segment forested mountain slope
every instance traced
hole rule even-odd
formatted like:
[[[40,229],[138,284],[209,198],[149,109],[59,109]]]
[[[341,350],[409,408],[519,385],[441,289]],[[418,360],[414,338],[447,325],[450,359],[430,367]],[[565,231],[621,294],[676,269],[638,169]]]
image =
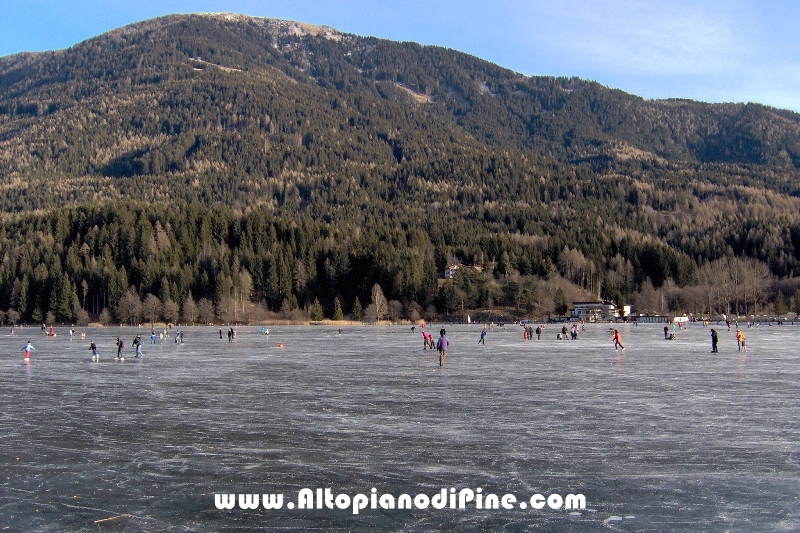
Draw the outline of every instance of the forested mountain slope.
[[[629,301],[645,287],[698,286],[703,267],[727,257],[764,263],[774,276],[800,275],[800,115],[755,104],[706,104],[681,100],[649,101],[584,80],[524,76],[456,51],[344,34],[330,28],[234,15],[189,15],[164,17],[122,28],[61,51],[0,57],[0,207],[6,213],[0,237],[0,307],[37,320],[49,310],[64,320],[77,310],[115,309],[129,284],[142,297],[149,293],[182,305],[190,294],[220,304],[237,291],[275,308],[305,307],[318,297],[328,313],[337,297],[348,310],[357,297],[366,304],[374,283],[379,283],[390,299],[440,310],[513,304],[540,311],[552,306],[553,295],[545,280],[557,271],[598,295]],[[435,279],[452,258],[493,269],[439,288]],[[740,297],[720,296],[715,306],[728,306]]]

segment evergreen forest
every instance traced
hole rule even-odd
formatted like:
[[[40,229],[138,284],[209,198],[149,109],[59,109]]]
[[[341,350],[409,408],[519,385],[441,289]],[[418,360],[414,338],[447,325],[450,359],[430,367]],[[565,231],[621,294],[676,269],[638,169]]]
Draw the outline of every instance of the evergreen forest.
[[[728,314],[784,316],[800,308],[800,114],[755,104],[709,104],[685,100],[648,100],[578,78],[527,77],[454,50],[361,37],[300,23],[225,14],[167,16],[121,28],[60,51],[0,57],[0,318],[12,323],[250,322],[279,317],[298,320],[459,319],[466,313],[507,318],[564,316],[574,301],[608,299],[642,313],[715,315]],[[460,264],[452,279],[443,279],[446,267]]]

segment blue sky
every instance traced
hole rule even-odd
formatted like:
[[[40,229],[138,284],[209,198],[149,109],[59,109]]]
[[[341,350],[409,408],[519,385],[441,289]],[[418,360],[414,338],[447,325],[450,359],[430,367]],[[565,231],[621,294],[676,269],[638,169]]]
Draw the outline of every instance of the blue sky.
[[[90,37],[127,24],[169,13],[230,12],[328,25],[345,32],[443,46],[472,54],[527,75],[558,75],[582,77],[649,98],[680,97],[712,102],[756,102],[800,112],[800,3],[795,0],[682,0],[671,1],[575,0],[460,1],[412,0],[193,0],[149,0],[105,2],[97,0],[1,0],[0,5],[0,55],[65,48]]]

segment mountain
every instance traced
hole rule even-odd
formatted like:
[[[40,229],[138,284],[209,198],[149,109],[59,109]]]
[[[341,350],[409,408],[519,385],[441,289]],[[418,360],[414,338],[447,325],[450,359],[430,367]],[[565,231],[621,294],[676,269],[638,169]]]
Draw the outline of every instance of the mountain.
[[[776,276],[800,275],[800,115],[755,104],[707,104],[683,100],[650,101],[577,78],[527,77],[454,50],[356,36],[301,23],[226,14],[168,16],[124,27],[61,51],[0,57],[0,208],[6,212],[0,247],[7,257],[0,275],[0,307],[20,307],[22,285],[41,281],[41,294],[22,298],[28,319],[55,308],[58,290],[63,292],[62,318],[75,308],[116,308],[127,286],[183,303],[189,293],[219,303],[240,285],[243,273],[252,278],[248,293],[272,307],[306,305],[318,297],[328,309],[339,296],[349,305],[357,297],[368,300],[372,283],[379,283],[395,300],[452,311],[458,297],[477,306],[537,300],[536,280],[561,273],[596,294],[628,300],[650,283],[657,289],[670,280],[682,287],[698,283],[699,268],[726,257],[762,261]],[[442,293],[434,279],[454,257],[468,264],[492,265],[498,278],[461,281],[452,293]],[[49,272],[33,275],[39,263]],[[357,274],[359,286],[346,285]]]

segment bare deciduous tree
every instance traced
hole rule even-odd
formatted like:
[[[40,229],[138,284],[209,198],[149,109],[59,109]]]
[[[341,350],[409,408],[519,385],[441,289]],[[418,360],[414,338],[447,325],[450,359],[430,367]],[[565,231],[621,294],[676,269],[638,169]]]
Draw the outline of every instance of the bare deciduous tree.
[[[726,256],[704,265],[697,270],[698,289],[703,296],[704,304],[704,311],[712,315],[716,313],[735,314],[759,313],[759,305],[763,304],[765,297],[765,292],[773,282],[773,276],[767,265],[759,260],[751,258],[739,258]]]
[[[244,316],[246,309],[246,304],[249,302],[253,287],[253,283],[251,275],[246,269],[242,269],[239,274],[238,279],[238,303],[241,304],[241,311]]]
[[[564,277],[574,282],[579,283],[582,277],[585,273],[586,263],[586,259],[583,253],[579,250],[569,248],[565,245],[558,259],[558,268]]]
[[[103,308],[100,313],[98,319],[98,320],[101,324],[106,325],[111,324],[112,320],[112,318],[111,314],[107,308]]]
[[[400,318],[402,314],[403,307],[400,301],[394,300],[389,301],[387,306],[389,319],[393,322],[397,322]]]
[[[152,294],[148,293],[145,298],[143,305],[143,310],[145,315],[149,320],[152,326],[154,325],[155,319],[159,317],[159,314],[161,310],[161,302],[159,298]]]
[[[198,319],[201,323],[206,324],[213,323],[215,316],[214,307],[212,302],[206,298],[201,298],[197,306],[197,313]]]
[[[713,308],[718,298],[719,289],[716,283],[716,276],[713,264],[707,263],[700,267],[697,271],[697,277],[701,294],[703,299],[703,312],[707,312],[709,315],[713,314]]]
[[[118,304],[116,313],[118,319],[121,323],[134,324],[139,323],[141,319],[142,309],[142,303],[140,298],[134,287],[130,287],[121,298]]]
[[[176,323],[179,318],[179,308],[178,304],[170,299],[163,302],[162,309],[162,315],[165,321],[169,323]]]
[[[20,313],[18,312],[14,309],[10,309],[6,312],[6,316],[8,323],[13,324],[11,325],[17,324],[20,319]]]
[[[197,318],[197,306],[190,292],[184,302],[182,313],[182,320],[186,323],[190,324],[194,324]]]
[[[375,304],[371,303],[366,308],[364,311],[364,321],[370,323],[374,323],[378,321],[378,313]]]
[[[376,283],[373,287],[372,292],[372,303],[375,307],[375,311],[377,316],[377,320],[381,320],[385,319],[388,315],[388,303],[379,284]]]
[[[764,263],[755,259],[750,258],[745,260],[747,267],[747,282],[746,287],[754,306],[754,314],[759,312],[759,304],[763,304],[765,297],[765,291],[774,282],[774,277],[768,266]]]
[[[663,310],[662,307],[662,294],[654,288],[652,283],[648,277],[645,281],[635,299],[635,307],[641,311],[639,312],[648,313],[661,314]]]

